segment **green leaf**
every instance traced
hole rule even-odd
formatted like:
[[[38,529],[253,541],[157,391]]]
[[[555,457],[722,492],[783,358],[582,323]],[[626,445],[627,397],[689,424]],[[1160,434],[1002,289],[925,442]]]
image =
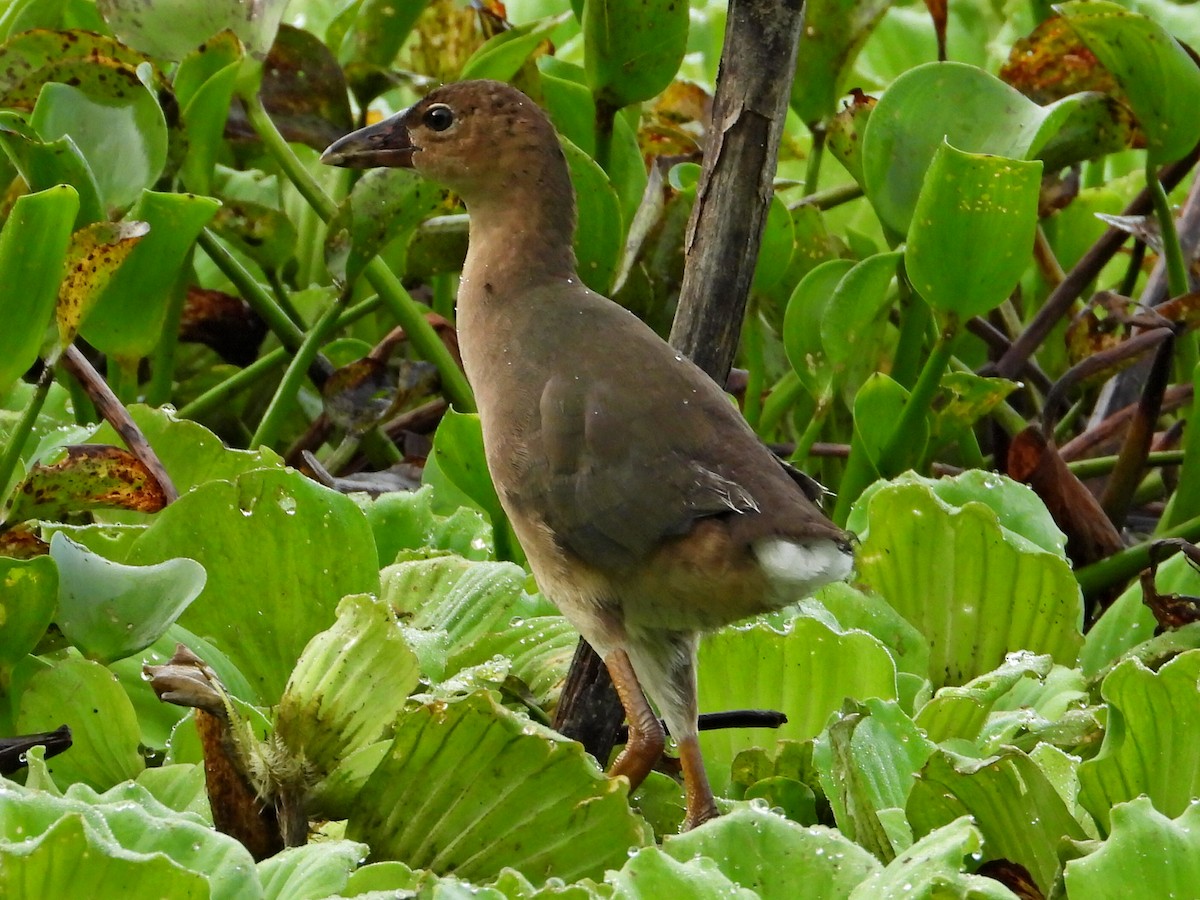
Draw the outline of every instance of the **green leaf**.
[[[488,517],[492,525],[497,557],[522,561],[524,556],[503,510],[488,470],[484,452],[482,432],[478,414],[464,414],[450,408],[443,417],[435,433],[430,460],[437,467],[433,469],[427,464],[423,477],[426,483],[433,483],[436,491],[443,486],[437,482],[439,476],[447,481]]]
[[[854,397],[854,437],[852,453],[864,452],[874,471],[882,475],[893,474],[919,464],[928,443],[929,425],[922,418],[902,446],[903,455],[888,452],[902,412],[909,399],[909,391],[886,374],[878,372],[870,375]]]
[[[440,555],[432,558],[402,561],[380,572],[382,599],[404,617],[424,674],[437,679],[445,678],[448,655],[463,648],[475,639],[492,632],[502,632],[511,618],[529,604],[524,591],[526,573],[521,567],[505,562],[471,562],[454,556]]]
[[[353,501],[292,471],[259,470],[245,473],[231,482],[218,481],[201,485],[162,511],[133,545],[127,563],[144,565],[186,555],[200,562],[208,572],[207,587],[179,621],[184,627],[212,640],[248,679],[253,695],[239,698],[262,706],[277,702],[300,654],[313,635],[332,624],[337,603],[347,594],[379,592],[376,558],[369,525]]]
[[[0,394],[7,393],[13,384],[36,360],[53,312],[60,282],[63,276],[72,227],[79,209],[79,196],[73,188],[64,184],[17,198],[0,233],[0,281],[5,287],[0,303],[0,315],[7,324],[0,332]]]
[[[562,616],[545,615],[529,618],[515,616],[506,623],[496,622],[491,631],[486,632],[464,647],[452,651],[445,668],[446,674],[454,674],[470,667],[484,665],[499,655],[511,661],[510,675],[519,679],[528,689],[539,706],[546,708],[556,699],[556,693],[565,679],[578,643],[579,634]]]
[[[619,871],[606,875],[606,882],[612,884],[621,900],[654,900],[668,896],[680,900],[756,900],[760,895],[746,888],[740,887],[722,872],[714,860],[701,856],[686,860],[677,860],[658,847],[647,847],[637,851]]]
[[[784,347],[791,365],[814,398],[823,394],[833,375],[827,363],[821,329],[826,310],[838,285],[855,264],[850,260],[836,259],[821,263],[807,273],[796,286],[786,307],[782,336]]]
[[[873,109],[863,141],[863,171],[867,195],[884,224],[901,235],[907,232],[928,168],[938,148],[945,142],[968,154],[991,154],[1018,160],[1034,157],[1066,120],[1077,101],[1069,99],[1042,108],[982,69],[959,63],[948,62],[919,65],[895,79]]]
[[[0,685],[7,686],[12,667],[35,648],[52,620],[57,603],[58,571],[53,561],[46,556],[25,560],[17,560],[0,556]]]
[[[44,141],[15,113],[0,110],[0,144],[24,181],[34,191],[74,189],[78,196],[78,213],[74,219],[77,228],[105,218],[96,177],[77,145],[69,136],[52,141]]]
[[[625,861],[627,849],[647,843],[645,825],[628,809],[625,782],[606,778],[579,746],[506,710],[485,694],[476,694],[456,703],[439,702],[411,710],[397,724],[393,747],[366,784],[347,826],[347,837],[369,843],[376,857],[399,860],[410,866],[482,881],[509,865],[539,884],[552,875],[568,882],[586,876],[598,876]]]
[[[51,760],[49,768],[57,785],[62,789],[77,781],[101,790],[136,776],[145,767],[138,750],[140,734],[134,711],[127,697],[111,672],[96,662],[69,657],[33,675],[18,699],[17,725],[23,733],[51,730],[66,722],[71,728],[73,743],[69,750]]]
[[[50,542],[51,554],[59,568],[59,589],[57,622],[65,637],[89,658],[106,663],[132,655],[154,643],[194,600],[204,587],[206,576],[204,568],[192,559],[178,558],[147,567],[127,566],[115,563],[89,551],[60,533],[55,533]]]
[[[841,831],[885,861],[889,861],[905,846],[889,836],[879,816],[880,811],[904,809],[915,777],[936,748],[895,702],[870,699],[860,704],[847,702],[842,714],[814,743],[814,760],[820,772],[821,781]],[[909,834],[904,845],[912,841]]]
[[[418,662],[402,636],[393,608],[386,602],[366,595],[347,596],[338,606],[335,626],[315,636],[305,648],[292,672],[275,715],[275,733],[295,758],[315,767],[318,774],[327,774],[351,754],[383,738],[418,682]]]
[[[166,503],[165,492],[155,477],[143,463],[123,448],[94,444],[79,444],[66,446],[64,458],[54,463],[39,462],[31,467],[25,478],[17,487],[5,515],[5,522],[12,523],[33,519],[54,520],[90,510],[113,508],[135,509],[150,513],[159,511]]]
[[[1187,154],[1200,140],[1200,121],[1195,114],[1200,102],[1200,69],[1182,46],[1161,26],[1151,19],[1104,0],[1072,0],[1056,7],[1083,42],[1115,78],[1125,94],[1146,137],[1150,157],[1157,165],[1172,162]]]
[[[1016,895],[992,878],[964,873],[964,866],[972,866],[979,857],[982,841],[980,832],[965,815],[931,832],[895,858],[881,871],[873,874],[856,887],[850,895],[850,900],[877,900],[881,898],[920,897],[953,897],[965,900],[1016,900]]]
[[[56,311],[60,348],[64,349],[72,343],[85,320],[89,317],[117,272],[135,247],[149,231],[149,226],[144,221],[131,220],[118,223],[100,221],[91,224],[73,234],[67,258],[67,270],[59,289]]]
[[[687,45],[690,4],[675,0],[591,0],[584,5],[582,17],[585,65],[588,82],[597,100],[617,109],[652,98],[666,88],[676,76]]]
[[[367,172],[357,182],[349,195],[339,206],[328,226],[326,248],[326,265],[332,275],[342,284],[353,285],[368,263],[392,241],[406,243],[421,222],[441,203],[444,191],[412,170],[389,168],[379,168]]]
[[[1162,897],[1183,897],[1193,893],[1200,882],[1200,804],[1193,802],[1176,818],[1172,819],[1155,809],[1149,798],[1142,797],[1114,806],[1111,812],[1111,834],[1098,850],[1082,858],[1069,861],[1065,868],[1065,884],[1071,897],[1135,897],[1145,892],[1149,885]]]
[[[562,13],[556,16],[532,20],[494,35],[475,51],[463,66],[458,75],[460,80],[479,79],[491,79],[501,81],[511,81],[538,46],[549,39],[552,32],[569,19],[570,13]]]
[[[1042,164],[991,155],[964,153],[945,142],[935,153],[916,202],[905,253],[906,269],[914,289],[937,311],[963,320],[992,311],[1007,297],[1030,262],[1037,223]]]
[[[444,550],[467,559],[480,561],[493,557],[493,539],[491,526],[480,512],[468,506],[458,506],[447,516],[434,511],[435,493],[433,486],[426,484],[416,491],[401,491],[385,493],[373,498],[361,493],[352,495],[364,511],[374,533],[380,568],[395,562],[398,555],[406,551],[427,550]]]
[[[1057,850],[1061,839],[1086,840],[1087,836],[1041,768],[1025,754],[1010,748],[984,760],[968,760],[943,751],[932,756],[912,789],[906,809],[915,834],[925,835],[969,813],[984,836],[984,856],[988,859],[1004,858],[1025,865],[1044,894],[1048,895],[1061,869]]]
[[[805,124],[814,124],[830,116],[859,51],[891,4],[890,0],[809,0],[804,9],[804,27],[797,52],[796,72],[792,84],[790,105]]]
[[[924,480],[910,475],[864,493],[849,520],[861,535],[865,509],[866,535],[856,557],[860,583],[881,595],[926,636],[931,648],[928,675],[934,686],[961,684],[1000,665],[1008,652],[1019,650],[1048,654],[1058,663],[1074,665],[1081,644],[1082,602],[1077,584],[1063,555],[1046,550],[1009,528],[988,503],[1002,503],[1001,497],[988,497],[990,482],[998,489],[1013,483],[1003,477],[979,473],[985,480],[961,499],[945,500]]]
[[[264,900],[318,900],[339,894],[346,885],[351,873],[370,850],[366,845],[349,841],[337,840],[289,848],[258,864],[258,873],[262,883]]]
[[[762,624],[724,629],[702,640],[699,658],[699,699],[702,712],[746,708],[767,708],[785,712],[789,721],[778,729],[759,731],[727,729],[702,733],[700,740],[714,789],[721,792],[728,782],[729,767],[737,754],[748,747],[774,744],[777,739],[807,740],[818,734],[846,697],[895,699],[896,695],[895,667],[885,647],[871,635],[855,631],[839,633],[814,618],[796,617],[781,630]]]
[[[832,829],[819,826],[803,827],[776,814],[749,806],[739,806],[736,810],[665,842],[663,851],[682,862],[704,856],[715,861],[719,870],[737,885],[765,898],[803,897],[809,900],[840,900],[867,877],[880,869],[880,864],[865,850]]]
[[[91,344],[108,354],[122,358],[135,358],[148,355],[159,343],[177,282],[190,271],[190,253],[197,236],[219,208],[219,202],[211,198],[187,194],[160,193],[147,190],[142,192],[130,215],[148,224],[149,232],[132,251],[100,296],[96,306],[83,325],[81,333]]]
[[[1010,655],[998,669],[980,676],[961,686],[942,687],[929,702],[918,711],[915,721],[932,741],[939,742],[954,739],[974,741],[979,737],[989,716],[996,704],[1022,680],[1028,677],[1043,679],[1051,672],[1052,663],[1048,656],[1036,656],[1024,653],[1015,653]]]
[[[241,0],[217,0],[205,3],[179,3],[168,0],[98,0],[97,7],[115,34],[125,43],[153,57],[173,61],[179,60],[219,32],[229,29],[244,43],[250,55],[262,58],[273,44],[287,0],[264,0],[247,9]]]
[[[1102,831],[1110,830],[1110,808],[1145,793],[1157,809],[1169,817],[1181,814],[1200,793],[1200,772],[1193,749],[1200,740],[1200,696],[1195,688],[1200,677],[1200,651],[1192,650],[1177,656],[1155,672],[1134,658],[1120,663],[1104,680],[1100,691],[1109,708],[1108,725],[1099,755],[1080,765],[1081,803],[1099,821]]]
[[[52,82],[43,86],[29,123],[45,142],[68,136],[75,142],[95,177],[105,216],[125,209],[135,202],[144,190],[152,186],[163,172],[167,161],[167,124],[156,97],[141,83],[132,67],[115,67],[96,65],[91,79],[81,87]]]
[[[587,286],[602,294],[609,293],[622,251],[623,231],[620,203],[609,176],[589,155],[565,138],[561,140],[578,206],[578,223],[575,239],[579,275]]]

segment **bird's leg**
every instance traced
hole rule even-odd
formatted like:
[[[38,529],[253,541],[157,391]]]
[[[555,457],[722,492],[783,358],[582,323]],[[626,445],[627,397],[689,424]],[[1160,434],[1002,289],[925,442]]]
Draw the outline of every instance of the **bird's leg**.
[[[697,736],[694,732],[685,738],[677,739],[677,745],[684,778],[686,805],[686,815],[683,828],[689,830],[719,815],[703,762]]]
[[[631,792],[640,786],[661,756],[665,745],[665,735],[661,724],[646,699],[628,656],[624,650],[618,649],[608,654],[604,660],[627,716],[628,726],[628,738],[625,747],[610,767],[608,774],[612,777],[623,775],[629,779]]]

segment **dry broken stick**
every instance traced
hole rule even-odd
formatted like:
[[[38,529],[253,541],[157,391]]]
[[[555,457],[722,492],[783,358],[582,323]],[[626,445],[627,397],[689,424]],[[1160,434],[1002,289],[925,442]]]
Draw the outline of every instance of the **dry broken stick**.
[[[160,701],[195,709],[195,719],[203,750],[206,787],[215,827],[240,841],[257,861],[281,851],[286,844],[275,804],[260,796],[252,778],[249,754],[236,725],[236,714],[229,696],[217,675],[207,664],[183,644],[177,644],[175,655],[164,665],[142,667]]]
[[[1166,558],[1176,552],[1184,553],[1193,568],[1200,569],[1200,547],[1181,539],[1165,539],[1154,543],[1150,550],[1151,566],[1143,571],[1140,579],[1143,592],[1143,602],[1153,614],[1157,623],[1156,634],[1176,629],[1200,620],[1200,598],[1172,593],[1164,594],[1158,592],[1155,583],[1158,565]]]
[[[156,478],[162,488],[167,504],[179,498],[178,492],[165,468],[128,412],[93,366],[75,346],[67,347],[62,357],[62,363],[79,382],[105,420],[116,430],[128,448]]]

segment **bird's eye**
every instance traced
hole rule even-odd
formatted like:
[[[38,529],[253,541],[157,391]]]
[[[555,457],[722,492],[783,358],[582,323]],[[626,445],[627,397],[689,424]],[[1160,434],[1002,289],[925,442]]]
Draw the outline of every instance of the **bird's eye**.
[[[425,111],[422,117],[423,123],[432,130],[439,132],[444,131],[454,123],[454,114],[450,107],[444,104],[435,104]]]

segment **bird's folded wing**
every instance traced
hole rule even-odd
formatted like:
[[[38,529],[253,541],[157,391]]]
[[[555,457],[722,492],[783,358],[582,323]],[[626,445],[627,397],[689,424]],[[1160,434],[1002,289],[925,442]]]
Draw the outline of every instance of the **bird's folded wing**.
[[[721,473],[719,461],[710,459],[714,423],[702,400],[668,391],[643,390],[631,393],[618,383],[562,377],[550,379],[541,398],[540,427],[531,441],[527,472],[520,491],[522,500],[534,507],[563,547],[591,565],[615,571],[637,564],[666,537],[686,534],[697,519],[716,515],[758,511],[756,500],[745,488]]]

